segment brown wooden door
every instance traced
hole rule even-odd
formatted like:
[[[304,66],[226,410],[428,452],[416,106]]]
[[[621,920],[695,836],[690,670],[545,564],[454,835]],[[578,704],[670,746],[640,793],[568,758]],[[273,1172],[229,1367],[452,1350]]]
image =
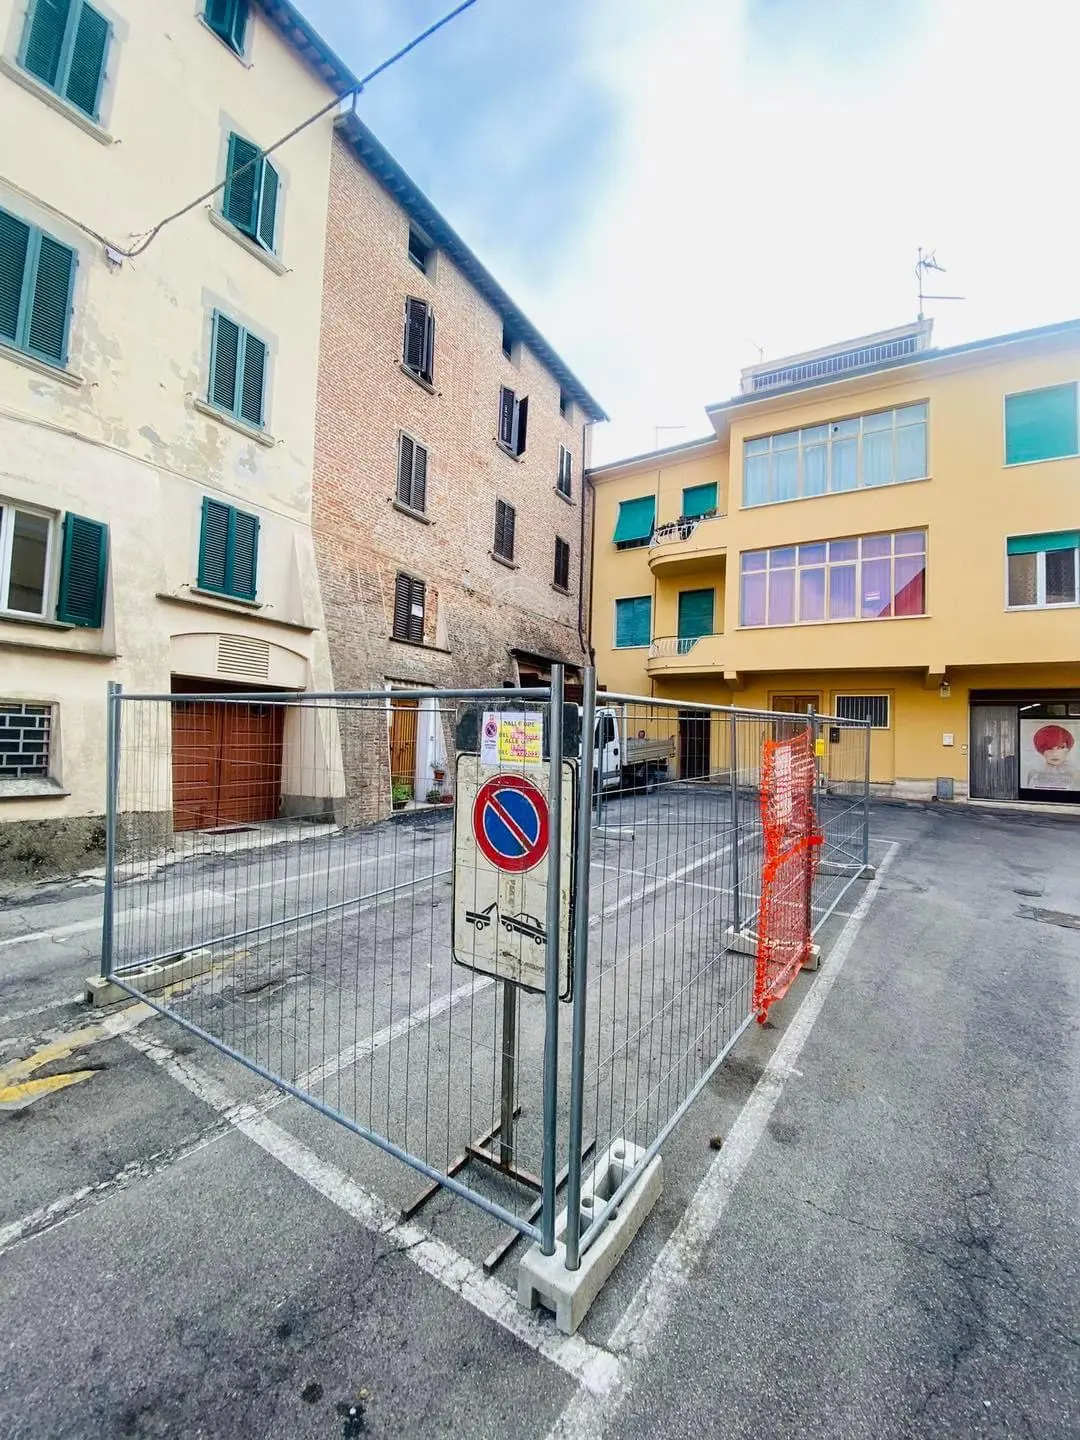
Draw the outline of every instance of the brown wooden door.
[[[217,824],[217,761],[220,731],[219,707],[199,702],[174,701],[172,708],[172,752],[174,829],[183,830],[211,827]]]
[[[812,709],[819,712],[821,708],[821,694],[802,694],[798,695],[773,695],[770,703],[772,710],[795,715],[805,715]],[[805,725],[789,725],[782,722],[776,722],[775,727],[776,733],[774,739],[779,740],[789,739],[805,731]]]
[[[283,707],[275,705],[243,704],[222,705],[222,730],[219,754],[218,809],[217,825],[247,823],[276,818],[280,795]]]
[[[416,767],[418,720],[418,704],[416,700],[396,699],[391,695],[390,752],[391,787],[407,786],[411,798],[414,794]]]
[[[284,710],[282,706],[238,703],[233,704],[176,701],[173,705],[173,788],[174,828],[178,830],[205,828],[275,819],[279,806]]]

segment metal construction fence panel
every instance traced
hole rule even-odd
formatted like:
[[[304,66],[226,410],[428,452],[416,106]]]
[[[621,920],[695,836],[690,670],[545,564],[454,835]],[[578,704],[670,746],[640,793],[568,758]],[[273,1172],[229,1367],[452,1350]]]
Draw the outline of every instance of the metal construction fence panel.
[[[502,987],[516,1002],[509,1007],[492,976],[455,962],[451,953],[452,823],[459,734],[474,735],[482,706],[526,703],[547,737],[558,720],[549,692],[397,692],[345,695],[172,695],[145,697],[114,693],[110,701],[110,857],[106,902],[106,972],[125,989],[156,1006],[255,1072],[535,1239],[536,1194],[555,1148],[544,1132],[546,1009],[544,946],[538,993]],[[369,1171],[393,1202],[408,1208],[420,1183],[412,1172],[373,1156]],[[535,967],[536,937],[508,928],[499,934],[503,955],[519,953]],[[183,956],[182,984],[161,992],[156,971]],[[497,1169],[500,1154],[533,1183],[511,1184]],[[502,1105],[508,1084],[515,1098],[508,1127]],[[502,770],[526,774],[525,766],[506,761]],[[469,887],[458,856],[458,889]],[[494,1165],[484,1158],[494,1141]]]
[[[865,869],[868,851],[869,731],[866,723],[596,692],[594,671],[585,670],[582,707],[564,705],[561,667],[554,667],[550,689],[299,694],[110,694],[104,970],[114,980],[248,1068],[238,1100],[265,1106],[293,1096],[374,1144],[364,1180],[406,1212],[443,1185],[551,1254],[561,1239],[572,1270],[738,1037],[763,1012],[758,955],[768,848],[762,809],[763,766],[770,746],[792,740],[810,763],[816,866],[791,938],[800,953]],[[617,1185],[582,1196],[587,1158],[618,1153],[633,1145]],[[521,733],[504,753],[497,714]],[[565,1182],[565,1226],[556,1234],[557,1194]],[[497,890],[480,854],[501,864]]]
[[[771,859],[762,811],[763,767],[772,748],[790,741],[809,764],[802,798],[815,800],[801,827],[812,839],[793,873],[773,875],[781,887],[773,908],[772,925],[788,933],[792,954],[808,954],[811,936],[836,908],[848,887],[864,873],[868,840],[868,727],[860,722],[588,691],[583,727],[596,735],[592,835],[579,834],[578,893],[588,851],[589,920],[577,954],[566,1249],[568,1266],[573,1269],[740,1035],[794,976],[773,972],[762,953],[763,885]],[[593,1139],[598,1154],[619,1146],[638,1158],[601,1204],[578,1207],[581,1135]],[[614,732],[620,742],[620,767],[605,772],[604,737]]]

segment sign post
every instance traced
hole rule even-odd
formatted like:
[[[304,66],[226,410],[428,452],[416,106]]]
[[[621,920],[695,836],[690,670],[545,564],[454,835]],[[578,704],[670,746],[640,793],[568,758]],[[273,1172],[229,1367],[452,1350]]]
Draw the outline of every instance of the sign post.
[[[548,715],[527,710],[486,712],[478,732],[479,754],[458,754],[454,838],[452,955],[455,963],[497,979],[502,985],[499,1123],[467,1147],[466,1158],[479,1160],[540,1192],[541,1230],[553,1247],[555,1174],[554,1104],[557,1084],[557,1005],[570,994],[570,937],[577,764],[561,759],[561,703],[556,706],[554,695]],[[520,1169],[515,1160],[517,1048],[521,989],[545,996],[544,1092],[544,1145],[541,1177]],[[544,758],[545,718],[548,725],[549,758]]]

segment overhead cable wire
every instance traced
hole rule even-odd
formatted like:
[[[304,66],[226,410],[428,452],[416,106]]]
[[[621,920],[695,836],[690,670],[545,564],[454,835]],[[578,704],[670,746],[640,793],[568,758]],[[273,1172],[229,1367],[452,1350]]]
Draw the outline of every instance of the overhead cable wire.
[[[456,7],[434,22],[365,75],[350,89],[343,92],[290,130],[267,148],[263,149],[208,190],[153,225],[129,250],[116,245],[88,227],[81,228],[105,245],[114,261],[133,259],[144,253],[164,228],[213,198],[231,182],[351,98],[355,102],[356,97],[376,78],[397,63],[426,40],[474,4],[477,0],[463,0]]]

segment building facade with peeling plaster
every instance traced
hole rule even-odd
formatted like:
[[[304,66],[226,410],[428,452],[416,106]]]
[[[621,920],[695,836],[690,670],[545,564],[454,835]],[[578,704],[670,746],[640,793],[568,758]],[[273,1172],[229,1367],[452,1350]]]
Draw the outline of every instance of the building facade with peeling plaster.
[[[328,113],[264,162],[257,153],[353,85],[354,79],[287,3],[180,0],[52,3],[0,0],[0,134],[6,136],[0,193],[0,874],[26,876],[75,870],[101,858],[107,681],[139,693],[330,689],[332,682],[310,523],[321,296],[334,113]],[[207,707],[181,706],[164,723],[155,763],[184,768],[187,794],[204,796],[173,816],[177,828],[270,818],[304,784],[299,756],[320,755],[324,737],[301,733],[288,712],[282,736],[257,706],[236,708],[224,722]],[[237,787],[220,815],[209,811],[231,745],[257,757],[261,783]],[[228,187],[152,235],[155,224],[231,175]]]

